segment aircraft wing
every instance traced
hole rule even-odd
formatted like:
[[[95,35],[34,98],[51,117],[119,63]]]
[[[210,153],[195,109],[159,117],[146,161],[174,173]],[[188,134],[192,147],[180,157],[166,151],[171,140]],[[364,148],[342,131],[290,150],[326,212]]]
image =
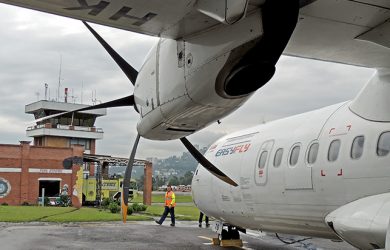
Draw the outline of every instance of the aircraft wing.
[[[328,61],[374,68],[390,67],[390,0],[318,0],[300,9],[298,24],[286,49],[283,54],[299,57]]]
[[[390,0],[300,0],[301,5],[300,16],[298,24],[284,54],[293,56],[376,68],[383,67],[390,67]],[[118,0],[114,1],[106,0],[0,0],[0,2],[72,18],[83,20],[130,31],[156,36],[160,36],[177,39],[221,25],[229,25],[229,19],[221,16],[214,5],[223,4],[230,5],[222,14],[229,14],[233,22],[239,19],[241,10],[248,15],[260,7],[266,0],[141,0]],[[234,12],[228,13],[228,9]]]
[[[197,11],[194,6],[197,0],[117,0],[113,1],[107,0],[0,0],[1,3],[9,4],[54,14],[95,23],[116,28],[154,36],[162,36],[176,39],[192,33],[206,29],[219,23],[217,21]]]

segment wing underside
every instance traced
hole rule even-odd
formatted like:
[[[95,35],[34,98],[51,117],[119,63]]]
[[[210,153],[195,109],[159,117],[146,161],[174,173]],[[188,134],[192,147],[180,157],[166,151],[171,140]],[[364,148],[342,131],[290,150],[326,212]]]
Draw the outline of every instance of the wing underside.
[[[286,55],[355,65],[375,68],[390,67],[390,0],[301,0],[301,6],[299,22],[289,43],[284,53]],[[119,0],[115,1],[103,0],[0,0],[0,2],[100,24],[112,27],[155,36],[161,36],[176,39],[180,39],[211,28],[215,28],[219,25],[228,25],[201,10],[201,4],[215,4],[218,0]],[[260,9],[265,0],[249,0],[246,10],[247,16]],[[247,2],[244,0],[235,0],[234,3],[241,2]],[[223,1],[219,1],[225,3],[230,1]]]
[[[358,1],[350,0],[318,0],[311,4],[302,8],[300,12],[300,19],[292,37],[284,53],[286,55],[355,65],[374,68],[390,67],[390,1],[386,0],[362,0]]]

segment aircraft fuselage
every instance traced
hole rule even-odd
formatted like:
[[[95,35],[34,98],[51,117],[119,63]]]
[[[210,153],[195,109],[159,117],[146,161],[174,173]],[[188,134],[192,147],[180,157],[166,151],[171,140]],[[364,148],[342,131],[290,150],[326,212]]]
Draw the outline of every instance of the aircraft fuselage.
[[[238,183],[237,188],[220,181],[199,165],[195,173],[192,184],[194,201],[201,211],[208,215],[235,226],[266,231],[331,238],[338,238],[329,223],[332,219],[325,219],[331,212],[353,201],[379,194],[388,195],[390,191],[390,122],[378,122],[365,119],[351,111],[351,102],[345,102],[310,112],[260,125],[249,129],[228,135],[213,143],[205,155],[209,160]],[[354,224],[353,218],[334,230],[338,231],[341,227],[348,228],[351,233],[355,231],[355,237],[351,241],[358,240],[358,231],[367,236],[371,232],[377,239],[372,241],[375,245],[384,246],[386,231],[389,226],[390,209],[386,210],[386,206],[390,206],[390,200],[385,196],[380,196],[370,205],[378,208],[368,212],[364,206],[350,206],[348,213],[362,216],[363,218],[373,222],[364,229]],[[365,245],[354,245],[365,249]],[[381,219],[376,219],[380,211]],[[372,84],[366,88],[373,89]],[[338,212],[334,217],[341,216]]]

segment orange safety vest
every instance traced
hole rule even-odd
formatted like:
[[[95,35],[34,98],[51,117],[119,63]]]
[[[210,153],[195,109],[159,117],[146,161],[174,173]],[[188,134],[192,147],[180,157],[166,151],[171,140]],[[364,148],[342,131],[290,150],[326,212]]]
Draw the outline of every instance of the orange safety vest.
[[[171,192],[166,192],[165,197],[165,206],[168,206],[175,207],[176,204],[175,199],[175,195],[173,191],[169,191]]]

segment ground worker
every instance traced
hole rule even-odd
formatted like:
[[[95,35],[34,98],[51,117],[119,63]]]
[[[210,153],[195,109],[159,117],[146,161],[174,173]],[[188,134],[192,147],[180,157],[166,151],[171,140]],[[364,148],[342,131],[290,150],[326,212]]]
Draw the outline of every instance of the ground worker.
[[[199,220],[199,227],[202,227],[202,222],[204,214],[201,212],[200,211]],[[206,227],[207,229],[210,225],[209,222],[209,218],[206,214],[205,217]]]
[[[175,199],[175,195],[170,184],[167,187],[167,191],[165,194],[165,209],[163,214],[160,219],[160,220],[157,221],[157,219],[155,222],[160,225],[163,223],[167,215],[168,215],[169,212],[171,216],[171,222],[170,226],[175,226],[175,220],[174,209],[176,204]]]

